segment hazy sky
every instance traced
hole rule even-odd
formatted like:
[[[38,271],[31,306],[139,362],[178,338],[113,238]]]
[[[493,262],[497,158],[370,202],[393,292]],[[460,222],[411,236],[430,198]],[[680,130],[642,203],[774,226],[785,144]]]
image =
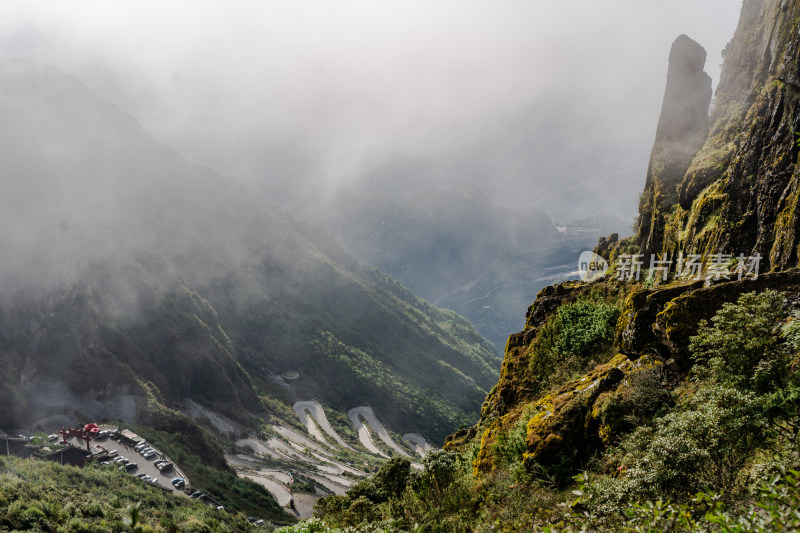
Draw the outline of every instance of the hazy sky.
[[[521,207],[537,204],[559,220],[605,210],[630,220],[635,211],[663,94],[670,44],[681,32],[690,35],[708,50],[706,70],[717,82],[722,49],[734,33],[740,0],[577,0],[570,2],[518,0],[206,1],[4,1],[0,3],[0,54],[51,61],[140,120],[142,124],[195,162],[208,165],[244,181],[255,193],[275,202],[318,196],[333,189],[322,185],[353,186],[373,192],[417,193],[425,189],[465,184],[477,186],[497,200]]]

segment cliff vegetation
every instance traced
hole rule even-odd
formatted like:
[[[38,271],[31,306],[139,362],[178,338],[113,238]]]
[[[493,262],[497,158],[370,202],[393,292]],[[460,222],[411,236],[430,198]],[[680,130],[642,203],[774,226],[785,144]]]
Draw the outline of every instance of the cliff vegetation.
[[[724,68],[709,117],[710,80],[703,70],[705,50],[685,35],[673,43],[663,106],[645,184],[635,236],[602,238],[595,251],[612,264],[605,279],[591,283],[569,282],[543,289],[529,309],[524,330],[509,337],[499,380],[484,402],[479,423],[450,435],[443,451],[429,458],[427,471],[408,474],[403,491],[386,492],[381,485],[330,499],[318,507],[320,529],[352,526],[364,530],[415,531],[800,531],[800,448],[800,279],[796,209],[800,73],[800,2],[789,0],[745,0],[736,34],[726,49]],[[638,275],[620,274],[641,260]],[[687,257],[699,266],[687,276]],[[439,480],[437,471],[453,472]]]

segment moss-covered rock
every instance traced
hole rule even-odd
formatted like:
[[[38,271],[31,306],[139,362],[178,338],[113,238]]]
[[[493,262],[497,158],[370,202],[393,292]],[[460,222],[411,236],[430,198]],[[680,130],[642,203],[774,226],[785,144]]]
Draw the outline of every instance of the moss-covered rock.
[[[677,187],[689,167],[693,157],[702,144],[707,133],[708,123],[707,111],[711,96],[711,79],[703,70],[706,52],[700,45],[682,34],[673,44],[670,54],[666,88],[654,145],[651,154],[644,191],[640,200],[640,214],[637,226],[637,243],[646,255],[660,250],[664,233],[666,214],[678,199]]]
[[[530,348],[540,328],[550,319],[560,306],[573,301],[591,290],[590,284],[571,281],[547,287],[538,293],[536,299],[527,312],[525,328],[522,332],[512,334],[508,339],[498,383],[489,394],[482,406],[481,413],[482,420],[502,416],[509,411],[511,407],[530,399],[536,394],[537,386],[528,379],[527,370],[530,364]]]
[[[800,290],[800,270],[793,269],[782,272],[763,274],[756,279],[744,279],[740,281],[729,281],[687,290],[664,305],[652,325],[652,330],[665,355],[672,358],[684,369],[692,365],[689,356],[689,345],[691,337],[696,335],[700,321],[709,319],[719,310],[723,303],[734,302],[744,293],[772,289],[791,294]]]
[[[631,378],[635,373],[664,364],[657,358],[647,354],[633,361],[623,354],[619,354],[607,363],[596,367],[593,371],[579,379],[568,383],[554,394],[547,395],[533,404],[534,415],[527,422],[527,451],[523,459],[527,467],[532,470],[538,465],[547,466],[586,458],[593,452],[612,442],[619,433],[629,428],[624,422],[625,412],[619,409],[615,411],[612,401],[619,395],[625,395]]]
[[[628,295],[624,305],[623,310],[617,323],[615,345],[618,351],[632,357],[637,357],[641,354],[654,351],[658,353],[662,352],[659,340],[652,329],[657,316],[670,301],[687,291],[701,287],[703,282],[698,281],[690,284],[671,285],[663,288],[637,290]]]
[[[477,457],[473,465],[474,474],[488,474],[498,466],[494,451],[498,438],[526,417],[526,449],[523,462],[528,469],[576,464],[617,441],[620,435],[633,429],[670,402],[669,382],[687,371],[692,363],[689,352],[690,338],[696,334],[699,322],[714,315],[723,303],[735,301],[742,293],[770,289],[780,290],[794,299],[800,292],[800,269],[788,271],[764,274],[755,279],[710,283],[702,281],[680,284],[672,283],[659,288],[635,290],[627,295],[622,314],[617,323],[616,349],[620,352],[606,363],[597,365],[589,372],[549,391],[540,391],[523,369],[539,334],[546,328],[548,317],[554,317],[559,307],[569,305],[579,297],[585,297],[589,286],[598,284],[575,284],[550,288],[542,293],[543,301],[534,303],[529,314],[529,329],[510,340],[501,380],[487,399],[479,426],[463,430],[448,441],[448,449],[455,449],[480,436]],[[657,374],[645,378],[643,373],[656,370]],[[620,288],[608,281],[615,291]]]

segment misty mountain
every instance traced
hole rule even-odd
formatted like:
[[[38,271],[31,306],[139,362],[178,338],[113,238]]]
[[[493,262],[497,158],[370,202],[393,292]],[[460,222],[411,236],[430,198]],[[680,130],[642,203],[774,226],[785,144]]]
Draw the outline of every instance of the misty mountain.
[[[0,229],[0,404],[0,425],[12,426],[58,416],[130,418],[142,415],[143,403],[173,405],[188,397],[246,424],[271,414],[265,406],[297,396],[314,397],[338,409],[369,404],[397,431],[419,430],[437,440],[473,416],[497,376],[499,361],[488,344],[463,318],[425,303],[384,273],[358,262],[319,230],[254,201],[238,185],[206,168],[193,166],[110,103],[92,94],[79,82],[44,64],[7,62],[0,65]],[[285,389],[276,376],[289,371],[300,373],[291,390]],[[139,398],[138,412],[130,405]]]
[[[566,275],[577,256],[576,250],[567,243],[545,213],[533,207],[521,213],[492,203],[487,196],[472,188],[434,191],[409,200],[392,197],[372,195],[340,197],[323,214],[325,227],[357,258],[393,275],[404,285],[436,304],[455,310],[469,319],[482,334],[502,350],[509,334],[519,327],[519,318],[541,288]]]
[[[587,3],[576,11],[571,4],[541,1],[520,3],[402,2],[381,1],[341,6],[315,0],[311,4],[230,2],[224,8],[185,2],[168,11],[157,3],[136,8],[120,6],[104,17],[105,3],[45,7],[26,1],[0,6],[0,48],[15,56],[44,58],[66,70],[143,122],[147,128],[192,159],[243,181],[259,200],[286,208],[317,208],[326,195],[348,187],[371,193],[414,197],[431,189],[470,186],[483,190],[495,203],[523,210],[534,204],[559,222],[605,212],[629,220],[636,215],[636,198],[651,146],[650,129],[658,117],[667,49],[675,35],[687,31],[709,46],[709,58],[718,58],[735,24],[739,4],[722,0],[694,1]],[[710,75],[718,80],[717,61],[709,61]],[[148,39],[141,39],[141,26],[148,26]]]

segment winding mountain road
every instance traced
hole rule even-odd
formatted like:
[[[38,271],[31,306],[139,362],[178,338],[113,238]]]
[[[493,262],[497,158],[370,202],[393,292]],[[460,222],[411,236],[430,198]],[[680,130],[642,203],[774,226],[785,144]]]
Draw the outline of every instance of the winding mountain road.
[[[349,410],[347,414],[354,426],[358,435],[359,439],[370,452],[376,455],[387,458],[389,457],[375,446],[369,431],[364,423],[368,424],[381,440],[391,449],[404,457],[410,458],[410,455],[397,444],[394,441],[384,427],[380,424],[371,407],[357,407]]]
[[[307,429],[309,433],[318,440],[331,447],[320,431],[320,429],[326,433],[335,440],[338,445],[349,450],[353,450],[338,434],[332,427],[327,418],[321,405],[315,400],[309,401],[301,401],[297,402],[293,405],[293,409]]]
[[[409,433],[402,436],[402,440],[407,443],[412,450],[413,450],[423,458],[434,449],[419,433]]]

